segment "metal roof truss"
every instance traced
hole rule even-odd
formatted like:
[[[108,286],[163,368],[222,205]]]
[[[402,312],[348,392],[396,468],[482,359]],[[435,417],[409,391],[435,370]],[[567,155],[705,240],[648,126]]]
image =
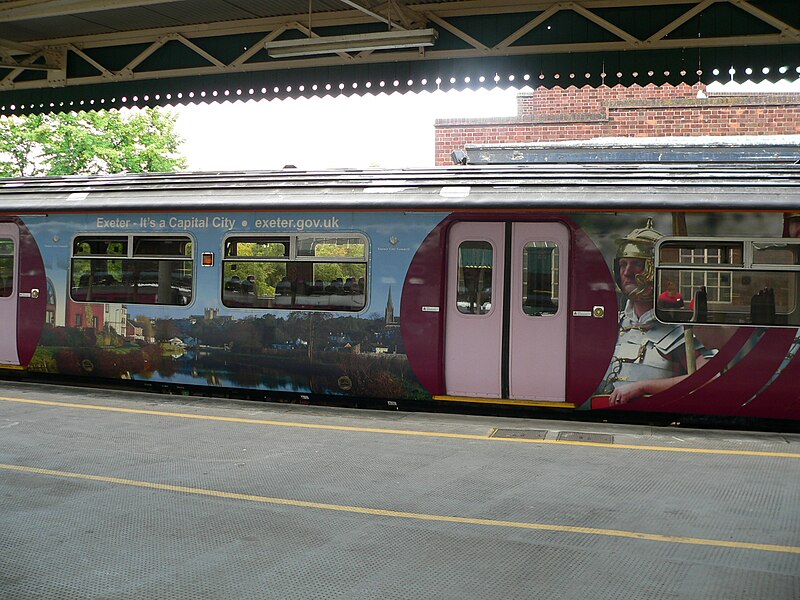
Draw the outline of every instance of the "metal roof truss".
[[[199,23],[185,17],[184,22],[151,28],[136,27],[110,32],[33,39],[41,22],[56,24],[48,31],[60,33],[59,20],[89,18],[110,28],[115,11],[169,5],[192,7],[191,0],[123,0],[111,3],[97,0],[54,0],[31,4],[29,0],[12,0],[0,3],[0,113],[8,114],[136,105],[158,105],[225,100],[472,88],[498,86],[546,85],[655,84],[735,79],[773,80],[800,76],[800,13],[795,0],[591,0],[556,2],[549,0],[475,0],[420,3],[397,0],[368,5],[368,0],[327,0],[325,12],[300,12],[305,0],[284,0],[292,14]],[[439,38],[432,48],[371,50],[289,58],[271,58],[264,46],[272,41],[434,28]]]

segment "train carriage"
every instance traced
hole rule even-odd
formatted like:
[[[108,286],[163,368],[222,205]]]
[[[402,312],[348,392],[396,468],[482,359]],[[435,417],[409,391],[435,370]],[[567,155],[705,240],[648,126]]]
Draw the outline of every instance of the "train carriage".
[[[787,419],[800,419],[800,165],[738,164],[599,164],[462,167],[435,170],[219,173],[0,180],[0,363],[5,370],[107,383],[134,382],[212,391],[237,391],[267,398],[370,402],[394,406],[531,407]]]

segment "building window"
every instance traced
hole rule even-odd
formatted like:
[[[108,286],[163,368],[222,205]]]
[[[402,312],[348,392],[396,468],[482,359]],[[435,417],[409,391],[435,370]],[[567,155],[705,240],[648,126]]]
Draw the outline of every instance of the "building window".
[[[681,274],[679,285],[682,296],[692,298],[700,289],[704,288],[709,302],[729,303],[732,299],[732,281],[729,275],[721,272],[700,270]],[[681,264],[693,264],[716,265],[729,264],[733,257],[729,255],[732,250],[719,247],[703,247],[699,248],[681,248],[680,253]]]
[[[314,234],[259,236],[231,236],[224,241],[222,300],[225,306],[243,308],[298,309],[346,311],[361,311],[366,305],[368,266],[368,243],[363,235],[338,233],[334,235]]]
[[[190,236],[151,236],[139,235],[97,236],[83,235],[75,238],[72,248],[71,275],[71,296],[73,300],[81,302],[175,305],[188,305],[193,297],[193,246]]]

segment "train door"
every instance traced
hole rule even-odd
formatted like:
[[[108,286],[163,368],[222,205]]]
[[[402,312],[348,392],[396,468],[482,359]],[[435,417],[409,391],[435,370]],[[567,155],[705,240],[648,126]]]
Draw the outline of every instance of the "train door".
[[[19,365],[17,346],[18,300],[18,266],[19,230],[16,224],[9,223],[0,223],[0,323],[2,323],[3,334],[0,338],[0,365]]]
[[[448,239],[448,269],[445,337],[445,381],[447,394],[451,396],[556,402],[566,401],[567,277],[569,231],[564,225],[557,223],[506,223],[462,222],[452,226]]]

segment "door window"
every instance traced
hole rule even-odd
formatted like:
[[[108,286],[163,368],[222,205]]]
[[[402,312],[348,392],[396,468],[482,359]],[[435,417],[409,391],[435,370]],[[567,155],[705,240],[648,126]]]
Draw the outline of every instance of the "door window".
[[[558,311],[559,281],[559,250],[557,244],[551,241],[528,242],[523,248],[522,273],[522,305],[524,314],[532,316],[552,316]]]
[[[458,273],[456,303],[458,311],[464,314],[484,315],[490,312],[492,307],[492,275],[494,255],[492,245],[488,242],[482,241],[465,241],[460,244],[458,254]]]
[[[14,284],[14,241],[10,239],[0,239],[0,297],[8,297],[12,295]]]

